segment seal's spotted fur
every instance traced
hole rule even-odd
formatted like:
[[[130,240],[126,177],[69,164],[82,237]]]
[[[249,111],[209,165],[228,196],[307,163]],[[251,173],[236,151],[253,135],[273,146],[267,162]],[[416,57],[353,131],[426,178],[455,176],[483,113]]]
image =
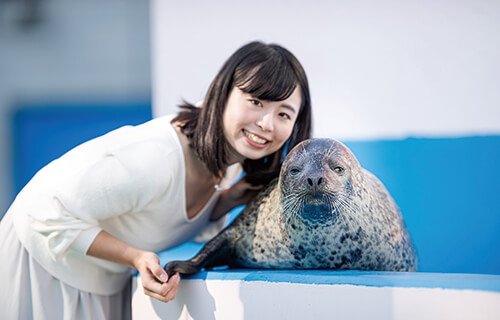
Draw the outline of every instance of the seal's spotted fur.
[[[236,267],[291,269],[341,269],[407,271],[415,271],[416,265],[413,248],[399,209],[382,183],[372,174],[361,168],[356,158],[347,147],[333,139],[315,139],[302,142],[292,150],[284,162],[279,178],[270,183],[248,207],[236,218],[234,222],[206,244],[197,256],[186,262],[178,261],[170,262],[165,268],[169,274],[178,271],[185,274],[198,272],[200,269],[224,265]]]

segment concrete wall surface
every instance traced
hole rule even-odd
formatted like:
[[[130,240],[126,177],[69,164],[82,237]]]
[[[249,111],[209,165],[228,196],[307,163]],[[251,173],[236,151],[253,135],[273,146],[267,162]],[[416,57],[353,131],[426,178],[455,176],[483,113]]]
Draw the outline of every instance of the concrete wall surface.
[[[183,279],[176,299],[168,303],[162,303],[145,295],[140,284],[140,277],[134,278],[134,288],[140,287],[134,292],[132,310],[134,319],[225,319],[229,320],[250,319],[376,319],[384,320],[435,319],[491,320],[497,319],[500,314],[500,276],[463,275],[451,274],[444,277],[440,274],[410,273],[359,272],[355,271],[246,271],[230,271],[201,273],[193,278]]]

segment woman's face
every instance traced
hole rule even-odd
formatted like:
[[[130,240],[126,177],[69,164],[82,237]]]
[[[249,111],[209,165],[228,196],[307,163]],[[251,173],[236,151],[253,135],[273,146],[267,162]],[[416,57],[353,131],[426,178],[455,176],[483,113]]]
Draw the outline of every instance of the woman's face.
[[[258,159],[271,154],[279,150],[290,136],[294,127],[299,111],[301,104],[301,89],[297,86],[293,93],[286,100],[278,101],[272,101],[260,100],[244,92],[235,86],[229,96],[223,115],[223,124],[225,137],[229,145],[230,153],[229,157],[230,163],[241,162],[246,159]]]

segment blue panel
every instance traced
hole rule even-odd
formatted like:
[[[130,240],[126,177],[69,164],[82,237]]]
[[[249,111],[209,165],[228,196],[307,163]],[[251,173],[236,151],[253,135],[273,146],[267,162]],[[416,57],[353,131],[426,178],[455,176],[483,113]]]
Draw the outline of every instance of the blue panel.
[[[243,269],[233,269],[233,270],[201,272],[190,276],[183,276],[187,279],[216,280],[231,280],[277,282],[306,284],[327,285],[356,285],[376,287],[433,288],[454,289],[465,290],[478,290],[496,292],[500,292],[500,276],[496,275],[464,274],[420,273],[398,272],[393,272],[342,270],[337,271],[329,270],[265,270]]]
[[[500,142],[500,136],[487,136],[450,139],[418,139],[414,138],[397,141],[346,142],[347,146],[356,154],[361,164],[380,178],[394,197],[401,209],[418,251],[420,271],[439,272],[455,272],[500,274]]]
[[[13,123],[14,169],[16,193],[26,184],[37,171],[50,162],[76,146],[92,138],[96,137],[126,124],[139,124],[152,119],[150,103],[141,104],[76,106],[48,105],[26,106],[20,109],[14,114]]]

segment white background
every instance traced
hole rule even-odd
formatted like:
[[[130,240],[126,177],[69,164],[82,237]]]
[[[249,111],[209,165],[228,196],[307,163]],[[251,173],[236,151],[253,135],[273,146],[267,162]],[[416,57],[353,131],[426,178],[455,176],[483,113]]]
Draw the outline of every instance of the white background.
[[[500,2],[495,0],[381,1],[358,0],[354,1],[271,1],[267,0],[241,1],[171,1],[153,0],[151,5],[153,56],[153,103],[155,115],[176,112],[176,106],[184,99],[193,103],[202,99],[211,81],[223,63],[238,47],[252,40],[279,43],[293,52],[302,63],[309,77],[314,111],[315,135],[349,139],[403,138],[409,136],[429,136],[438,137],[500,134]]]

